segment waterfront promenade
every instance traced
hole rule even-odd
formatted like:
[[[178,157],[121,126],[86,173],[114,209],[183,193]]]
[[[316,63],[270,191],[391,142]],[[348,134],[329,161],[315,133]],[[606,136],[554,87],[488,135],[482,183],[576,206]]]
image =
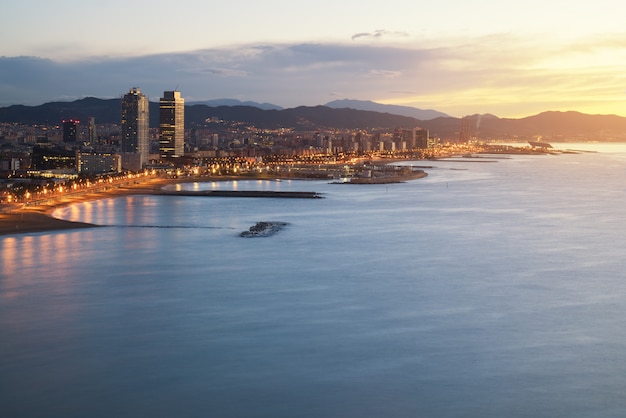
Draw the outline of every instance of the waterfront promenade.
[[[96,227],[96,225],[57,219],[51,216],[55,209],[76,203],[106,198],[137,194],[151,194],[160,190],[164,185],[174,183],[173,179],[155,178],[148,178],[139,180],[122,180],[85,190],[71,191],[48,196],[44,199],[35,199],[27,203],[7,204],[0,206],[0,236],[34,232],[41,232],[68,229]]]
[[[53,218],[51,215],[56,208],[86,201],[129,195],[176,195],[197,196],[285,198],[323,198],[320,194],[313,192],[301,192],[293,191],[289,192],[223,191],[187,192],[164,190],[164,186],[177,183],[253,179],[257,177],[227,176],[197,176],[170,178],[150,176],[146,177],[138,176],[133,178],[115,180],[85,189],[71,190],[40,198],[33,198],[27,203],[0,205],[0,236],[36,232],[41,232],[68,229],[97,227],[97,225],[69,221]],[[406,171],[398,172],[392,170],[380,177],[360,178],[354,177],[350,183],[370,184],[393,183],[417,179],[427,175],[422,171]],[[379,165],[388,164],[394,160],[385,160],[376,162]],[[288,176],[283,172],[285,178],[299,178],[292,174]],[[277,174],[277,178],[283,177]]]
[[[40,232],[69,229],[98,227],[95,225],[86,223],[67,221],[50,216],[56,208],[87,201],[131,195],[161,195],[170,196],[175,195],[215,197],[297,198],[305,198],[312,199],[323,198],[319,193],[311,192],[234,191],[210,191],[202,192],[162,190],[165,185],[197,181],[222,181],[242,178],[226,176],[222,177],[210,177],[153,178],[117,181],[95,189],[74,191],[31,201],[27,204],[21,203],[0,206],[0,236],[36,232]]]

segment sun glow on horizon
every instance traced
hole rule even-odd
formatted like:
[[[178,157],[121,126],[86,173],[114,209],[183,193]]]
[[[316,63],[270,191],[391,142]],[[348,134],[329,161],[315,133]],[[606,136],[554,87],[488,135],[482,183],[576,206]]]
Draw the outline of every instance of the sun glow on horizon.
[[[0,107],[15,104],[40,104],[65,98],[116,97],[131,85],[140,84],[149,96],[156,97],[168,86],[180,84],[188,97],[200,100],[226,98],[271,103],[284,107],[323,104],[333,99],[353,98],[441,111],[459,117],[466,114],[490,113],[503,117],[521,117],[551,110],[575,110],[585,113],[626,115],[626,35],[617,5],[607,0],[571,7],[532,0],[522,3],[500,3],[482,0],[470,3],[444,0],[425,8],[420,4],[391,0],[383,6],[351,0],[339,3],[325,0],[309,5],[270,0],[261,4],[234,1],[216,8],[209,2],[191,0],[176,7],[185,23],[173,31],[161,31],[152,24],[170,17],[170,7],[141,0],[130,4],[113,0],[95,10],[92,5],[63,9],[52,3],[34,0],[7,4],[7,12],[0,19],[6,33],[13,33],[12,41],[0,46],[0,76],[11,81],[0,86]],[[135,36],[129,37],[123,32],[111,32],[109,22],[117,18],[122,5],[128,16],[142,16],[132,20]],[[60,20],[77,22],[71,29],[54,23]],[[424,22],[431,22],[426,29],[414,24],[416,15]],[[318,25],[302,25],[302,15]],[[258,22],[263,22],[263,30],[249,30]],[[98,19],[83,18],[86,13],[98,13]],[[205,15],[211,14],[213,24],[207,25]],[[322,5],[334,7],[330,15]]]

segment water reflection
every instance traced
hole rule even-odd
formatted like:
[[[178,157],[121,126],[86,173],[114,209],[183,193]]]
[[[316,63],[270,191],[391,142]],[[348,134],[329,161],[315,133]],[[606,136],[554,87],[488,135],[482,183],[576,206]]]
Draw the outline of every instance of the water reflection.
[[[439,170],[423,181],[367,188],[314,183],[239,182],[238,188],[290,187],[324,192],[326,200],[225,199],[151,196],[135,196],[77,205],[65,214],[114,227],[0,238],[0,333],[2,337],[0,363],[3,402],[32,416],[205,416],[463,416],[611,416],[626,409],[626,333],[624,329],[626,286],[623,281],[626,222],[623,167],[607,164],[600,154],[523,158],[491,164],[465,164],[466,171]],[[237,233],[262,220],[286,221],[291,225],[284,232],[264,241],[241,239]],[[188,187],[218,187],[211,183]],[[438,178],[450,182],[449,189]]]

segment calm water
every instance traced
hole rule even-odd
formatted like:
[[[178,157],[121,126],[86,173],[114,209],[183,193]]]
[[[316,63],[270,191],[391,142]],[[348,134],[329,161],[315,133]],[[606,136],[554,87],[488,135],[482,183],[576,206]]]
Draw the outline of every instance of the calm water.
[[[194,183],[184,187],[315,191],[326,194],[323,200],[135,196],[91,202],[59,210],[58,217],[108,226],[94,229],[0,237],[0,417],[620,417],[626,415],[626,279],[626,145],[575,144],[567,147],[601,151],[557,156],[517,156],[492,162],[434,162],[428,178],[396,185],[333,185],[318,181]],[[287,221],[290,226],[271,238],[244,239],[237,235],[259,221]]]

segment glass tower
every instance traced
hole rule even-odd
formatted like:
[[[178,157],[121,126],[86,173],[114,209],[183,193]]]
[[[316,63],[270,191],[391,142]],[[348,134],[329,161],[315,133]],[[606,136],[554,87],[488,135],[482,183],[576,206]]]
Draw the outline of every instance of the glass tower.
[[[121,138],[122,152],[129,153],[136,153],[140,154],[141,165],[148,163],[149,153],[149,102],[147,97],[141,93],[139,88],[134,87],[122,98],[121,133]]]
[[[164,91],[164,97],[160,99],[160,154],[162,158],[167,157],[179,157],[184,155],[184,100],[181,96],[179,91]]]

